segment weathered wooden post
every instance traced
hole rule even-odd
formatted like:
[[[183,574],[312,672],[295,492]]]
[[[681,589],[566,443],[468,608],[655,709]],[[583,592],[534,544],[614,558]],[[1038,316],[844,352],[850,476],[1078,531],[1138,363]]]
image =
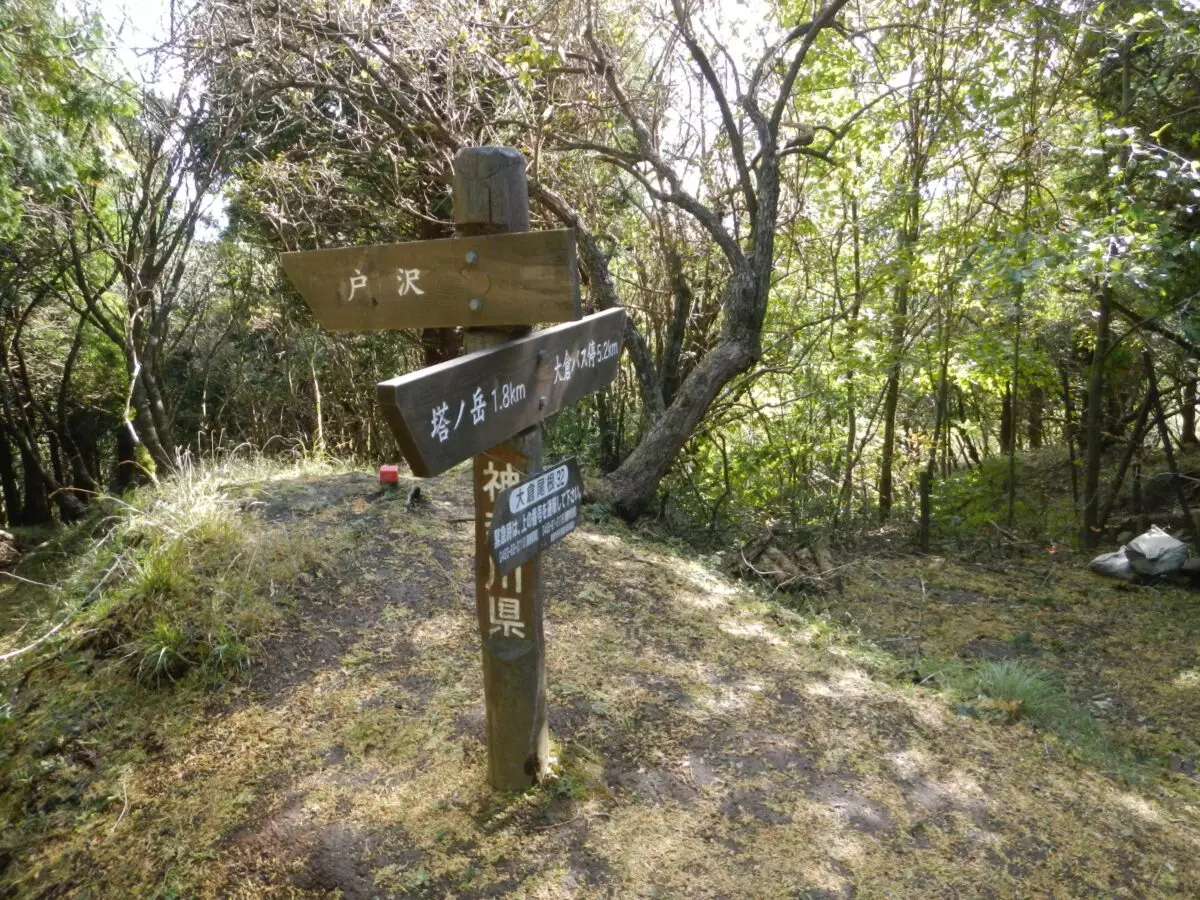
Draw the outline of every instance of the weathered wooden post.
[[[474,457],[473,483],[475,507],[475,593],[482,648],[490,782],[497,790],[523,790],[542,778],[547,773],[548,751],[544,663],[543,598],[540,555],[504,577],[495,572],[488,546],[488,530],[497,494],[542,469],[542,428],[538,424]],[[465,237],[529,230],[529,206],[525,160],[518,149],[505,147],[473,147],[460,150],[453,162],[453,211],[457,235]],[[530,326],[469,327],[464,334],[464,348],[468,353],[491,348],[530,333]],[[478,312],[485,299],[471,298]]]

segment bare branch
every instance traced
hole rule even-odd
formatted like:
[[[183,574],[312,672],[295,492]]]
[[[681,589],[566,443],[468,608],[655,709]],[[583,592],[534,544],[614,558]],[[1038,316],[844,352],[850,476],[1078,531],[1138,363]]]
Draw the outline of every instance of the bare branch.
[[[835,17],[848,2],[848,0],[831,0],[814,17],[803,32],[804,37],[800,47],[795,55],[783,80],[778,97],[768,124],[768,131],[772,138],[777,138],[779,126],[784,111],[790,98],[793,86],[809,50],[822,30],[830,25]]]
[[[672,5],[679,29],[685,43],[707,82],[718,106],[730,145],[739,180],[749,215],[753,220],[757,215],[757,198],[751,177],[740,127],[734,119],[724,91],[707,55],[692,31],[690,22],[681,0],[672,0]]]

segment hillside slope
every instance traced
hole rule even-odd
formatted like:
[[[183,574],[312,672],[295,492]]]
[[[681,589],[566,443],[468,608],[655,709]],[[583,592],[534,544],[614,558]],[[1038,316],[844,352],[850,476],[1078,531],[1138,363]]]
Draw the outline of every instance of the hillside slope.
[[[485,787],[482,687],[472,604],[470,501],[466,475],[457,471],[427,484],[428,504],[409,510],[401,494],[381,495],[369,474],[300,471],[222,486],[239,526],[265,540],[293,540],[305,559],[288,577],[266,579],[275,610],[248,673],[227,682],[122,677],[105,664],[113,650],[75,638],[14,660],[0,674],[9,704],[0,737],[6,750],[2,896],[189,897],[721,897],[1200,896],[1200,793],[1191,774],[1139,768],[1132,780],[1105,774],[1050,733],[953,703],[931,677],[908,678],[904,652],[875,649],[823,616],[793,612],[698,560],[618,526],[586,526],[546,556],[547,635],[551,733],[558,759],[556,781],[521,796],[495,796]],[[925,600],[927,572],[918,585],[884,563],[849,568],[848,608],[868,623],[873,592],[893,622],[915,595]],[[888,594],[891,582],[902,582],[904,600]],[[986,590],[959,600],[987,603]],[[0,603],[18,603],[14,585]]]

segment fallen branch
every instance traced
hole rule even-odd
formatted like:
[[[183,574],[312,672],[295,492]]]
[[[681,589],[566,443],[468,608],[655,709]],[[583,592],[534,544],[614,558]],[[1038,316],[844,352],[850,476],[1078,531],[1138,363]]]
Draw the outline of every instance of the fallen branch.
[[[1020,538],[1020,537],[998,525],[995,521],[989,519],[988,522],[999,534],[1015,543],[1033,546],[1037,546],[1036,542]]]
[[[61,622],[44,635],[25,647],[14,650],[4,654],[0,654],[0,662],[5,662],[36,648],[48,640],[61,629],[69,621],[69,617]]]
[[[57,591],[62,590],[59,586],[36,581],[22,577],[10,572],[4,571],[0,571],[0,575],[30,585]]]

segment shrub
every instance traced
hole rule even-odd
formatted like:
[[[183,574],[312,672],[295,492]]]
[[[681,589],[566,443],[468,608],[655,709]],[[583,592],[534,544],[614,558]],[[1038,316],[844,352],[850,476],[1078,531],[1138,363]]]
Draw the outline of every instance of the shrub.
[[[304,534],[268,528],[240,511],[240,504],[226,495],[229,472],[188,468],[159,486],[143,488],[124,499],[109,498],[98,502],[88,520],[63,533],[45,553],[55,561],[61,605],[52,615],[73,622],[60,636],[74,650],[89,650],[99,658],[110,658],[140,682],[164,687],[191,673],[221,681],[248,666],[263,635],[281,613],[282,590],[315,560]],[[63,557],[73,560],[66,572],[61,571]],[[74,553],[59,552],[61,546],[76,548]]]
[[[1015,659],[984,663],[976,674],[975,688],[979,694],[997,704],[1007,704],[999,708],[1006,710],[1012,720],[1025,719],[1040,727],[1055,728],[1066,719],[1074,715],[1073,703],[1061,688],[1039,667]]]

